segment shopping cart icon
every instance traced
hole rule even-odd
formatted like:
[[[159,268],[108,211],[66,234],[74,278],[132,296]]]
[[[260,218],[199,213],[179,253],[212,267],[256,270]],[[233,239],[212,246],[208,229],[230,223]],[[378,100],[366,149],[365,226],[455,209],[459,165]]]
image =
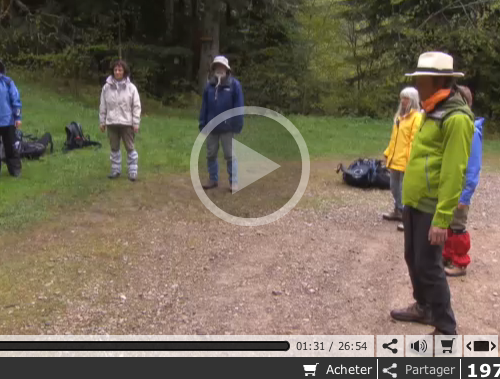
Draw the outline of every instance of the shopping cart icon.
[[[443,349],[443,354],[447,352],[450,354],[452,354],[453,347],[453,343],[455,339],[454,337],[453,339],[449,340],[441,340],[441,344]]]
[[[316,368],[318,364],[317,362],[315,365],[303,365],[305,373],[305,376],[315,376],[316,370]]]

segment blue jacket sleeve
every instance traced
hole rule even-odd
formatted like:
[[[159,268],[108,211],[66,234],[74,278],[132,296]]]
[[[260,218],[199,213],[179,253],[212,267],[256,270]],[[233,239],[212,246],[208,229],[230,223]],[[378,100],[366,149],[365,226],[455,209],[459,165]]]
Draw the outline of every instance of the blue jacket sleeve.
[[[464,189],[461,195],[460,202],[461,203],[466,205],[470,205],[471,199],[477,186],[479,182],[480,172],[482,164],[482,137],[481,128],[476,127],[476,131],[473,138],[469,160],[468,165],[466,171],[466,180]]]
[[[242,87],[238,80],[234,80],[233,101],[233,108],[238,108],[244,106],[244,99]],[[234,133],[241,133],[243,127],[244,121],[244,116],[240,115],[233,118],[232,123],[232,128]]]
[[[20,121],[22,116],[21,113],[22,105],[19,92],[13,81],[12,81],[9,87],[9,95],[12,109],[13,113],[14,121]]]
[[[199,129],[200,131],[206,126],[207,122],[207,111],[208,91],[208,87],[205,87],[203,94],[202,100],[202,104],[200,112],[199,121]]]

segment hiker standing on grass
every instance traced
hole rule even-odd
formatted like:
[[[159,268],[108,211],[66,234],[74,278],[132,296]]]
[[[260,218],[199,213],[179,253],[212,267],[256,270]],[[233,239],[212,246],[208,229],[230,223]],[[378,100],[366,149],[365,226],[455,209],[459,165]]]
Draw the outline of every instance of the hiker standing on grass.
[[[0,136],[4,147],[7,166],[9,174],[14,177],[20,177],[22,166],[18,150],[15,145],[16,139],[16,129],[21,128],[21,111],[22,105],[19,92],[13,80],[5,76],[6,70],[4,63],[0,60]]]
[[[128,179],[132,181],[137,180],[138,170],[138,154],[134,146],[135,134],[139,132],[139,128],[141,115],[141,104],[139,94],[135,85],[130,81],[129,76],[130,71],[126,62],[122,60],[118,60],[113,63],[112,68],[112,75],[108,77],[101,93],[100,110],[100,128],[103,133],[107,129],[110,142],[111,152],[110,156],[111,164],[111,172],[108,178],[115,179],[121,175],[122,158],[120,148],[120,142],[122,139],[127,152]]]
[[[453,219],[448,230],[448,237],[443,250],[443,255],[446,275],[454,277],[466,275],[466,268],[470,264],[471,260],[468,253],[470,249],[470,236],[466,228],[469,209],[471,199],[478,184],[482,162],[482,134],[484,118],[476,118],[474,126],[475,127],[470,156],[467,167],[466,176],[465,187],[461,195],[459,203],[453,214]],[[464,86],[459,86],[461,92],[465,95],[465,99],[469,106],[472,107],[472,94],[469,88]]]
[[[200,113],[199,126],[200,131],[213,119],[224,112],[244,105],[242,87],[238,80],[232,76],[228,60],[222,56],[216,56],[211,67],[211,76],[204,90],[202,106]],[[207,137],[207,163],[209,175],[209,181],[202,187],[206,190],[218,187],[219,169],[217,158],[220,140],[227,165],[227,170],[229,177],[229,190],[234,193],[238,190],[238,169],[237,160],[232,147],[232,141],[235,134],[242,132],[243,122],[243,116],[237,116],[229,119],[216,126]]]
[[[407,308],[391,311],[391,317],[399,321],[416,322],[434,326],[434,334],[456,335],[456,321],[451,305],[451,296],[443,265],[442,248],[445,243],[453,216],[461,195],[474,132],[474,116],[455,83],[456,77],[463,77],[464,74],[453,71],[453,59],[450,55],[440,52],[427,52],[419,57],[417,71],[406,76],[416,76],[416,84],[425,114],[414,140],[403,183],[403,213],[405,258],[413,288],[413,295],[416,302]]]
[[[407,87],[400,92],[400,103],[394,118],[394,124],[389,144],[384,153],[386,160],[386,166],[390,171],[390,186],[394,202],[394,210],[389,213],[383,214],[383,219],[391,221],[402,221],[403,204],[402,203],[402,187],[404,174],[409,157],[414,136],[422,119],[422,114],[420,110],[418,91],[412,87]]]

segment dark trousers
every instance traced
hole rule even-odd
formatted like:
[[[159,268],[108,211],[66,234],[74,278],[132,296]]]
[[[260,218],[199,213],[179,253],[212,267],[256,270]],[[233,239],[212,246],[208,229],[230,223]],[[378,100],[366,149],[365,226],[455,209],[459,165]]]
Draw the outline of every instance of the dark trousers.
[[[21,161],[18,150],[13,146],[16,141],[16,130],[15,126],[4,126],[0,128],[0,135],[4,148],[6,161],[9,173],[13,176],[16,176],[20,174],[22,166]]]
[[[434,326],[440,331],[445,334],[455,334],[456,330],[456,322],[451,306],[451,298],[449,288],[444,270],[442,254],[442,246],[431,245],[428,236],[433,216],[432,214],[422,212],[411,207],[405,206],[403,213],[405,248],[405,257],[414,291],[413,295],[418,304],[422,307],[430,310],[432,317]]]

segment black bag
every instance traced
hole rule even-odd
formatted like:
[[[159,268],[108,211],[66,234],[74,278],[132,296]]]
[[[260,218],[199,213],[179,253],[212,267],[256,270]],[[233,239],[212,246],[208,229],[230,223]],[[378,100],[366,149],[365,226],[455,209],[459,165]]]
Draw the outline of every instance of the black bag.
[[[20,158],[26,158],[32,160],[36,160],[40,158],[46,151],[49,144],[50,146],[50,153],[54,152],[53,151],[53,144],[52,137],[50,133],[45,133],[42,137],[38,139],[30,135],[23,136],[20,145]],[[24,140],[28,139],[29,141]]]
[[[31,160],[37,160],[43,155],[44,155],[49,144],[50,144],[50,152],[53,153],[53,145],[52,138],[50,133],[46,133],[39,139],[30,134],[24,135],[21,130],[17,129],[16,132],[16,140],[14,143],[14,147],[18,152],[19,156],[21,159],[25,158]],[[5,152],[2,145],[2,150],[0,155],[1,159],[5,161]]]
[[[72,122],[65,127],[65,129],[67,138],[63,149],[66,152],[71,150],[85,147],[90,146],[97,146],[98,149],[102,146],[101,143],[95,141],[91,141],[90,136],[84,137],[82,126],[76,122]]]
[[[390,189],[390,175],[389,171],[381,160],[369,159],[358,159],[351,164],[346,170],[341,163],[337,168],[337,172],[338,174],[341,170],[343,174],[343,180],[349,185],[361,188],[369,188]]]

